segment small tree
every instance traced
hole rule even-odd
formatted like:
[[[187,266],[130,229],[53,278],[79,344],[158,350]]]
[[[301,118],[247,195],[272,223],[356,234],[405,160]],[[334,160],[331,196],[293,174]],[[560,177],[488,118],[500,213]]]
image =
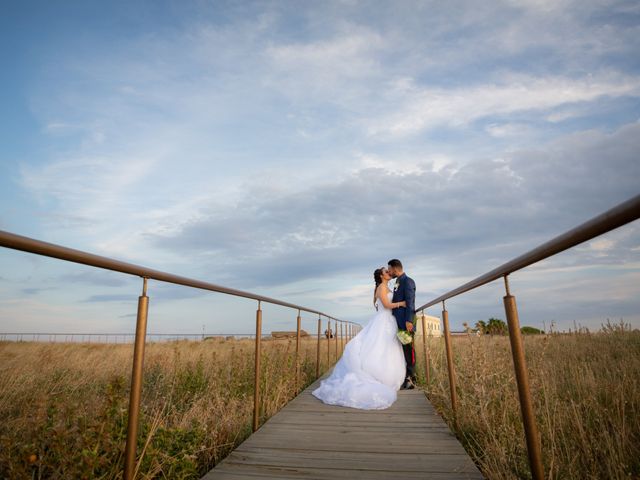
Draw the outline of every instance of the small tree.
[[[537,328],[529,326],[524,326],[522,327],[521,328],[521,333],[524,334],[540,334],[544,333],[543,331]]]
[[[483,334],[487,333],[487,325],[485,321],[484,320],[480,320],[476,322],[475,327],[481,334]]]
[[[503,320],[496,318],[491,317],[488,321],[487,326],[487,333],[494,335],[503,335],[507,334],[508,329],[506,324]]]

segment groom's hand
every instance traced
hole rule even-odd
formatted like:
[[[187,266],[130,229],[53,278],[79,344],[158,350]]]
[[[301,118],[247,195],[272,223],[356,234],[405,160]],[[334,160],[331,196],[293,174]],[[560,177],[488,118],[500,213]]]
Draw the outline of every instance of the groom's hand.
[[[413,323],[411,322],[406,322],[406,327],[407,331],[412,332],[413,330]]]

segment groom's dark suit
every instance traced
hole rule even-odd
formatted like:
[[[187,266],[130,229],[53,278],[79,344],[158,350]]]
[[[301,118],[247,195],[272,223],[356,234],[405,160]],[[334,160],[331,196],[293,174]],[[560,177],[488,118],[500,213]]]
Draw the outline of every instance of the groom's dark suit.
[[[415,333],[414,313],[415,309],[415,293],[416,289],[415,282],[404,273],[396,279],[396,285],[393,293],[392,302],[397,302],[406,301],[406,307],[394,308],[392,312],[396,320],[399,329],[406,330],[406,322],[410,322],[414,325],[413,332]],[[406,378],[415,379],[415,354],[413,342],[409,344],[403,345],[403,349],[406,363]]]

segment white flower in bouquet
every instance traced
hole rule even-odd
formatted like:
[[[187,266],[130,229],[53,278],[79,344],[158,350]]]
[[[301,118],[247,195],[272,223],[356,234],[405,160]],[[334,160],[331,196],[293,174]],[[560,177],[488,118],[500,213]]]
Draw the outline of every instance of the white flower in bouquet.
[[[398,330],[397,335],[397,337],[402,344],[405,345],[411,343],[413,339],[411,333],[406,330]]]

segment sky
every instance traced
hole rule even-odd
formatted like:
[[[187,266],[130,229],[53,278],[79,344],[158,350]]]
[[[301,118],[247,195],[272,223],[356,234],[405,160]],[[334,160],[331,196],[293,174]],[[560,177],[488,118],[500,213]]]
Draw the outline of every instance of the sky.
[[[510,0],[483,2],[375,1],[278,2],[172,1],[91,1],[41,2],[8,0],[0,8],[0,229],[180,275],[274,297],[364,324],[372,315],[373,270],[398,257],[417,284],[417,304],[421,305],[640,193],[640,4],[635,1]],[[635,222],[510,276],[523,325],[597,328],[608,319],[640,326],[640,223]],[[133,332],[141,282],[139,278],[0,248],[0,332]],[[149,331],[159,333],[253,333],[256,302],[150,281]],[[452,329],[490,317],[504,318],[502,282],[495,282],[447,302]],[[294,328],[296,312],[266,305],[265,331]],[[303,315],[303,328],[315,332],[315,316]],[[426,312],[439,317],[439,306]]]

